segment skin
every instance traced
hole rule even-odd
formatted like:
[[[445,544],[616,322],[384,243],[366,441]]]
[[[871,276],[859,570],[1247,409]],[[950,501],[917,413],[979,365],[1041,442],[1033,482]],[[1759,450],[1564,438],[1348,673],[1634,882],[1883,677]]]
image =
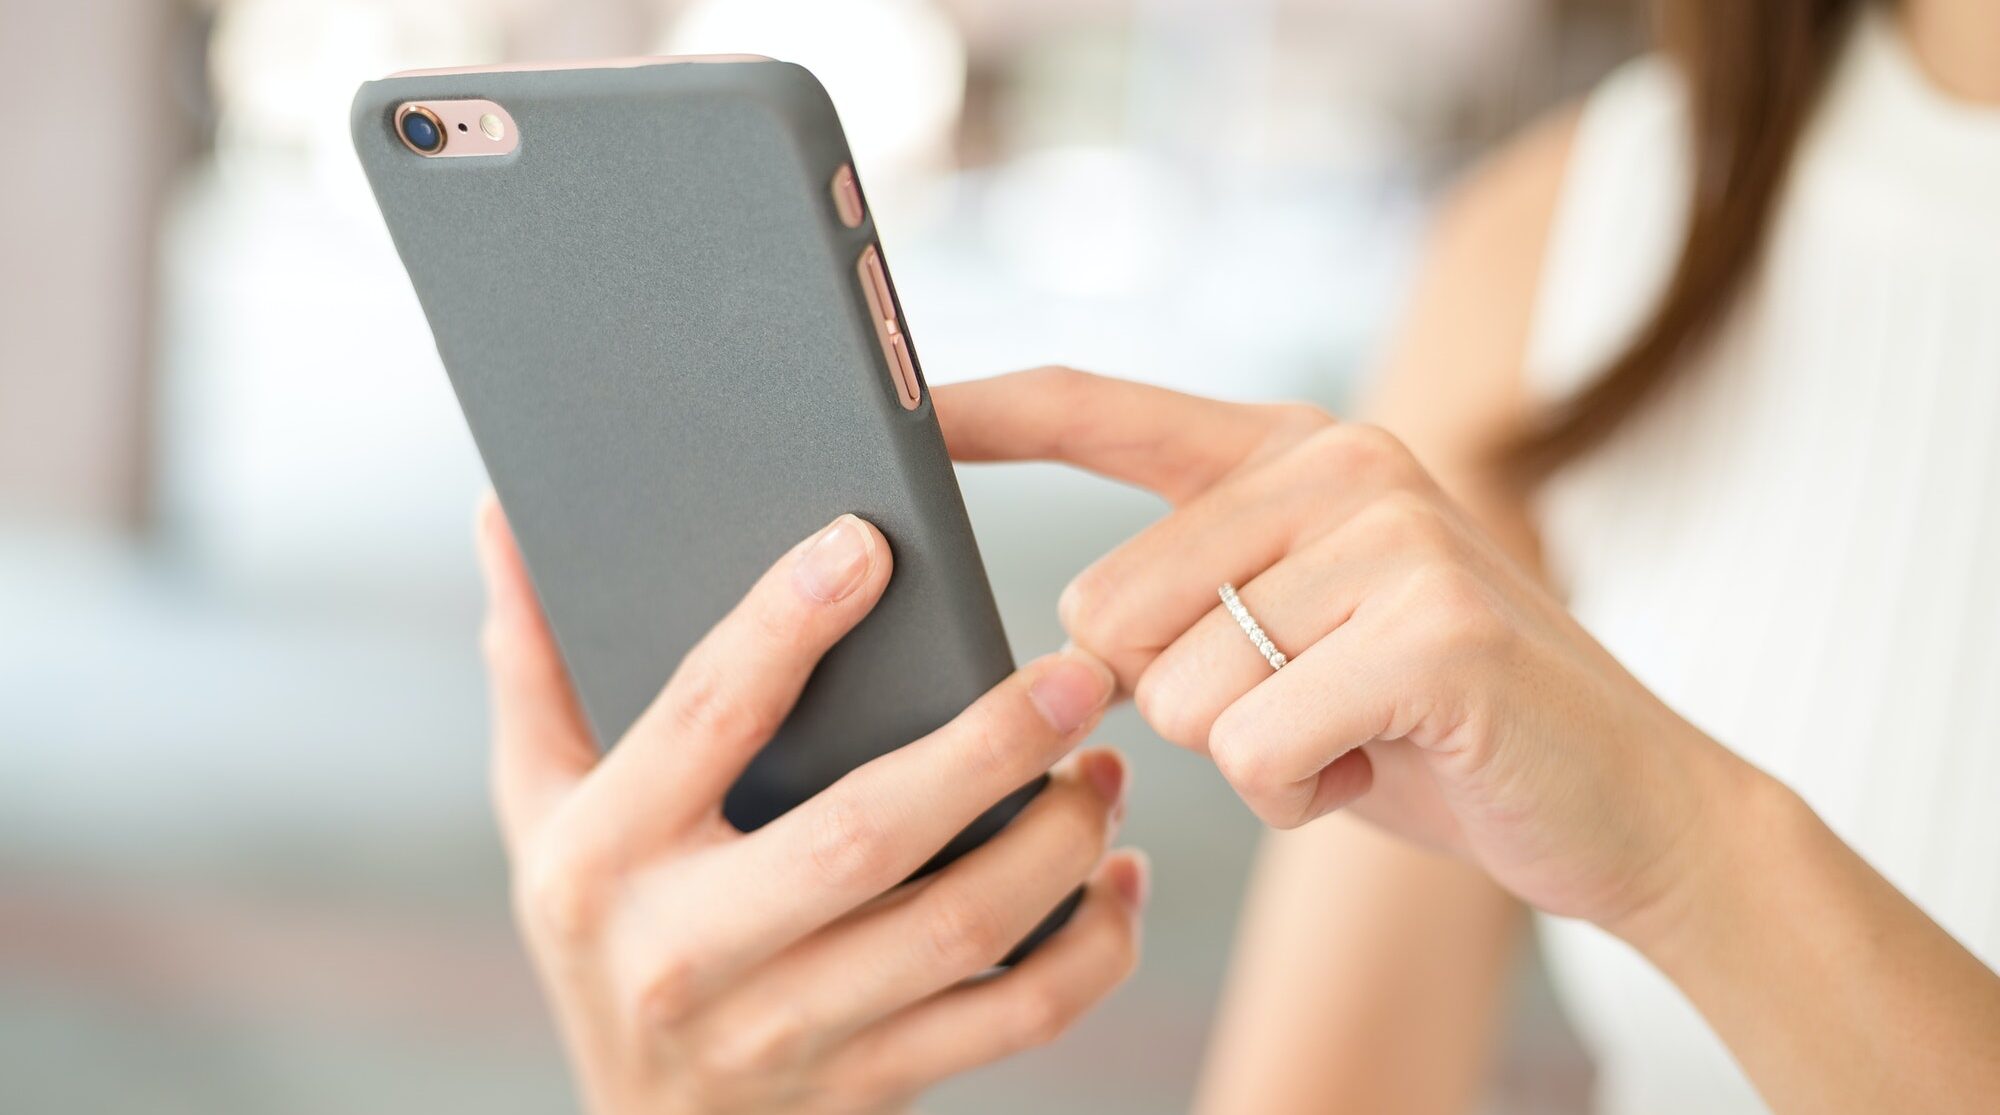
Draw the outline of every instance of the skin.
[[[1493,1050],[1504,993],[1525,922],[1522,905],[1474,866],[1393,837],[1350,814],[1337,814],[1308,827],[1267,835],[1249,890],[1230,973],[1195,1107],[1197,1111],[1448,1113],[1473,1109]],[[1433,231],[1427,259],[1370,411],[1418,454],[1438,481],[1524,569],[1540,568],[1532,522],[1510,486],[1494,482],[1481,449],[1530,413],[1519,370],[1542,253],[1575,123],[1574,113],[1562,113],[1491,158],[1448,198]]]
[[[888,549],[871,526],[843,518],[867,551],[859,573],[807,573],[812,539],[784,557],[670,681],[654,708],[606,758],[595,753],[498,509],[483,510],[479,542],[491,589],[486,645],[495,692],[494,782],[523,928],[593,1112],[893,1112],[933,1081],[1051,1038],[1131,970],[1147,875],[1136,853],[1101,854],[1120,809],[1124,768],[1109,751],[1061,758],[1086,733],[1116,683],[1171,740],[1202,751],[1274,827],[1255,880],[1198,1110],[1448,1112],[1472,1107],[1524,903],[1596,921],[1628,941],[1686,991],[1779,1111],[1972,1110],[2000,1087],[2000,981],[1841,844],[1797,798],[1668,711],[1586,636],[1540,582],[1533,525],[1521,500],[1484,468],[1483,449],[1527,414],[1519,361],[1572,122],[1560,117],[1493,159],[1448,205],[1381,396],[1371,411],[1395,436],[1300,407],[1235,407],[1053,369],[936,391],[934,403],[961,459],[1059,459],[1159,490],[1176,510],[1078,579],[1060,608],[1080,650],[1033,663],[945,729],[859,771],[786,819],[747,837],[720,820],[720,795],[792,701],[816,657],[869,609],[889,577]],[[1902,14],[1921,61],[1942,86],[1963,96],[2000,98],[2000,6],[1984,0],[1914,0]],[[997,840],[925,883],[896,885],[968,818],[1052,763],[1052,789]],[[1071,925],[1012,973],[966,984],[1082,878],[1089,898]],[[1273,676],[1216,605],[1213,588],[1230,579],[1295,663]]]
[[[1972,103],[2000,104],[2000,4],[1990,0],[1909,0],[1899,6],[1902,24],[1917,59],[1932,81],[1949,94]]]
[[[951,387],[944,411],[955,450],[970,460],[1009,454],[1058,459],[1154,489],[1176,510],[1083,572],[1059,605],[1072,640],[1108,662],[1151,725],[1173,743],[1205,753],[1266,825],[1291,830],[1345,806],[1418,842],[1475,858],[1494,880],[1544,909],[1618,925],[1659,903],[1680,878],[1685,835],[1741,766],[1645,692],[1448,498],[1401,443],[1378,427],[1342,424],[1308,407],[1231,405],[1060,369]],[[1220,582],[1239,582],[1243,599],[1293,660],[1276,673],[1249,646],[1213,593]]]
[[[1572,624],[1538,578],[1538,548],[1526,503],[1487,467],[1486,450],[1528,414],[1520,362],[1574,118],[1561,115],[1494,158],[1448,205],[1374,413],[1398,438],[1284,408],[1231,407],[1045,372],[1026,391],[989,383],[940,391],[939,409],[962,457],[1061,459],[1156,489],[1174,504],[1174,514],[1078,578],[1062,609],[1077,643],[1105,655],[1163,735],[1209,752],[1259,815],[1284,829],[1349,800],[1347,813],[1275,835],[1261,857],[1198,1111],[1450,1112],[1473,1108],[1523,904],[1593,920],[1629,942],[1688,994],[1777,1111],[1982,1110],[2000,1090],[2000,981],[1838,840],[1796,797],[1666,710]],[[1901,12],[1920,61],[1947,90],[1990,99],[2000,64],[1999,5],[1933,0]],[[1207,593],[1230,578],[1295,664],[1272,676]]]
[[[870,610],[890,578],[890,549],[873,526],[846,515],[783,557],[689,656],[617,748],[597,755],[502,515],[490,498],[479,515],[479,547],[490,590],[485,649],[494,685],[494,794],[515,879],[518,917],[590,1109],[600,1114],[897,1112],[930,1083],[1051,1039],[1134,968],[1146,867],[1136,852],[1104,853],[1123,811],[1124,764],[1108,749],[1065,756],[1093,728],[1113,690],[1107,669],[1074,650],[1032,662],[939,731],[862,767],[791,813],[752,834],[737,833],[720,815],[722,794],[784,716],[820,655]],[[1052,782],[1002,834],[924,881],[898,884],[987,806],[1054,765]],[[1087,895],[1071,921],[1025,961],[999,976],[966,982],[993,965],[1079,883]]]
[[[1151,724],[1172,742],[1207,754],[1249,807],[1272,828],[1295,829],[1343,807],[1404,840],[1467,860],[1513,897],[1549,913],[1591,921],[1628,942],[1689,994],[1775,1109],[1812,1112],[1979,1111],[2000,1091],[2000,981],[1836,838],[1796,796],[1707,737],[1647,692],[1447,495],[1401,442],[1377,427],[1341,424],[1303,407],[1226,404],[1064,370],[1045,370],[948,388],[953,447],[968,459],[1055,459],[1154,489],[1176,510],[1084,572],[1062,597],[1061,613],[1073,640],[1109,663]],[[1273,672],[1213,598],[1214,584],[1239,582],[1244,600],[1292,661]],[[1216,1110],[1268,1109],[1209,1092]]]

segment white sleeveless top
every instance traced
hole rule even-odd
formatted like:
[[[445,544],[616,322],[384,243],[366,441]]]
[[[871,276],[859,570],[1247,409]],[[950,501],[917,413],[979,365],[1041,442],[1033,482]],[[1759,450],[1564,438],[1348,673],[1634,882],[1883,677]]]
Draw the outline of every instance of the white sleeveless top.
[[[1926,82],[1894,24],[1880,16],[1860,23],[1799,154],[1763,263],[1716,342],[1662,398],[1548,485],[1539,509],[1549,565],[1581,621],[1653,691],[1704,730],[1799,791],[1842,838],[1990,966],[2000,962],[2000,111],[1952,102]],[[1571,393],[1607,362],[1657,302],[1684,232],[1690,168],[1683,88],[1661,60],[1631,64],[1593,94],[1581,119],[1549,247],[1529,352],[1530,382],[1544,398]],[[1729,1054],[1677,990],[1621,943],[1586,925],[1543,918],[1542,939],[1559,994],[1598,1067],[1598,1109],[1607,1115],[1764,1110]]]

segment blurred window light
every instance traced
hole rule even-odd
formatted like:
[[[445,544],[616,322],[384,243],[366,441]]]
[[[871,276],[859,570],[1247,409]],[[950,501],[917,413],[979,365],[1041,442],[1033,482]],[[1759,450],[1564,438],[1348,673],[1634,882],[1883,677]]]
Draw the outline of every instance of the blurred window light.
[[[1190,228],[1195,227],[1200,205],[1182,178],[1162,161],[1130,148],[1073,146],[1048,150],[1020,157],[992,173],[983,228],[992,250],[1029,283],[1051,292],[1080,296],[1124,295],[1172,281]]]
[[[836,103],[858,164],[870,186],[893,185],[892,178],[934,171],[948,166],[952,138],[962,105],[966,72],[966,44],[949,18],[927,0],[696,0],[671,25],[661,52],[674,54],[757,53],[806,66],[824,83]]]
[[[347,129],[349,103],[358,84],[407,67],[485,62],[496,58],[501,44],[497,20],[480,17],[486,6],[469,0],[430,0],[422,4],[395,3],[390,0],[228,0],[218,7],[211,43],[210,67],[219,116],[218,150],[225,159],[280,153],[301,157],[316,168],[337,167],[329,176],[346,185],[354,162]]]

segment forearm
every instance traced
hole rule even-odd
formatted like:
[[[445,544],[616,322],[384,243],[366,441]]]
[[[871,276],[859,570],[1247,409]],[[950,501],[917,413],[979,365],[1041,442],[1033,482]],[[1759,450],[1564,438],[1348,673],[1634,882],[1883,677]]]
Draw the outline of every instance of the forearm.
[[[1773,1108],[1783,1112],[1990,1111],[2000,1092],[2000,979],[1855,854],[1798,797],[1766,776],[1730,759],[1720,800],[1731,803],[1685,867],[1686,882],[1628,925],[1613,927],[1672,979],[1703,1013]]]
[[[1300,830],[1268,835],[1255,872],[1195,1111],[1204,1113],[1342,1111],[1444,1115],[1472,1110],[1483,1082],[1499,1009],[1522,923],[1519,905],[1471,866],[1426,852],[1350,817],[1336,816]]]

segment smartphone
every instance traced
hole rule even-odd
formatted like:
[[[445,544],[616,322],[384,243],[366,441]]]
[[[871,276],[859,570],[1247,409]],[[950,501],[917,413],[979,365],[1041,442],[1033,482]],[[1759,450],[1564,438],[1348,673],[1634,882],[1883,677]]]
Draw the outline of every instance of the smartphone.
[[[782,553],[844,511],[879,526],[893,549],[895,572],[878,606],[819,663],[791,715],[725,798],[725,817],[747,832],[785,813],[862,763],[937,729],[1012,671],[1014,665],[888,269],[832,101],[805,68],[755,56],[732,55],[406,72],[361,86],[350,115],[355,146],[598,741],[612,746],[652,700],[687,651]],[[933,871],[999,831],[1047,781],[1045,776],[1004,798],[924,867]],[[1075,905],[1073,895],[1014,956],[1054,929]]]

